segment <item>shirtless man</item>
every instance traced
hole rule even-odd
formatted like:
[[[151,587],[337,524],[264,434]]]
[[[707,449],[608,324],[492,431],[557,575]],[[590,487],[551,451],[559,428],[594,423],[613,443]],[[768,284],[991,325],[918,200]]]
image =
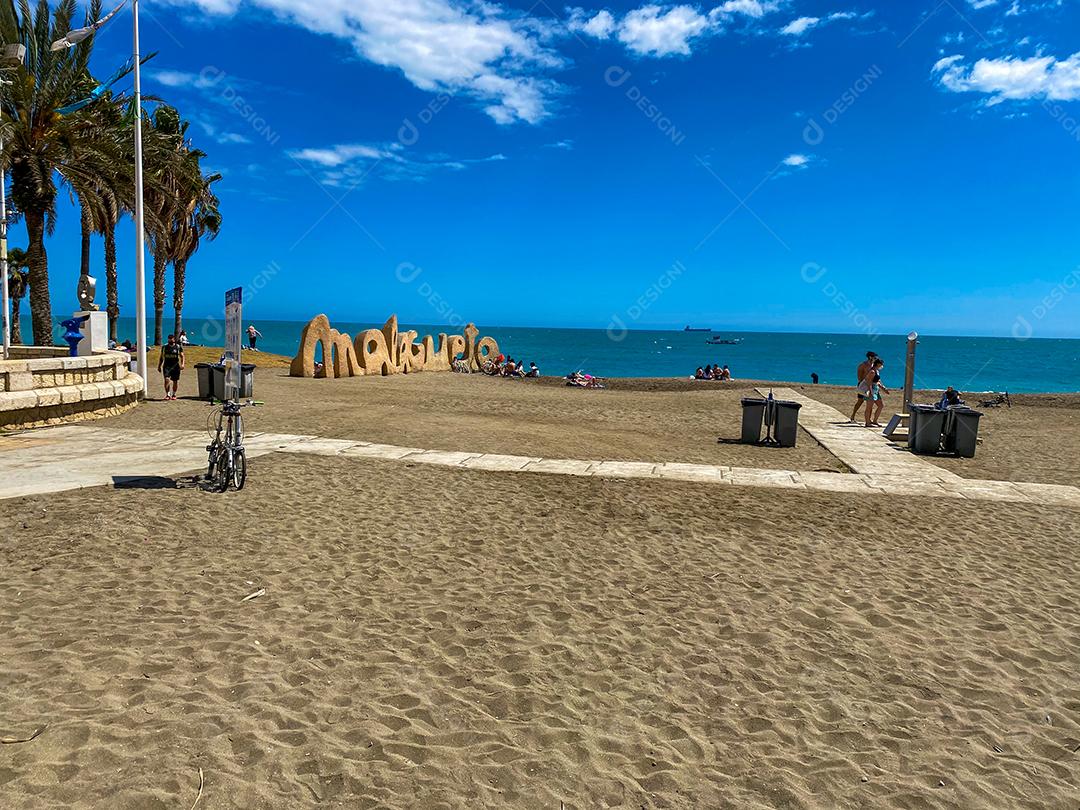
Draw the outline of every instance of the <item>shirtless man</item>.
[[[863,382],[872,369],[873,364],[877,357],[875,352],[870,351],[866,353],[866,360],[857,366],[856,379],[857,386],[861,389]],[[859,390],[857,399],[850,418],[851,423],[857,422],[856,418],[860,409],[867,400],[863,390]]]

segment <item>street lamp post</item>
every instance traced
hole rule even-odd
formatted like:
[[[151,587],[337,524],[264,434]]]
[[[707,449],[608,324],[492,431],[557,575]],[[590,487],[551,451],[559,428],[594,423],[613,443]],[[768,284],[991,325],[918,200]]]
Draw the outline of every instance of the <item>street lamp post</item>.
[[[148,392],[147,345],[145,294],[145,276],[144,263],[145,243],[143,205],[142,111],[141,102],[139,27],[138,18],[139,0],[133,0],[132,7],[133,19],[134,93],[135,115],[135,214],[136,240],[136,299],[137,365],[138,373],[142,379],[144,397]]]
[[[2,356],[4,360],[9,359],[11,343],[10,314],[10,298],[8,268],[6,186],[6,163],[0,171],[0,299],[3,351]],[[5,67],[20,64],[25,56],[25,46],[19,44],[5,45],[2,50],[2,62]],[[0,161],[4,151],[4,135],[2,127],[2,103],[0,103]],[[11,83],[0,77],[0,102],[2,102],[3,86]]]
[[[2,356],[4,360],[9,359],[11,343],[10,312],[10,299],[8,269],[7,229],[6,184],[6,164],[0,172],[0,279],[2,310],[3,351]],[[4,154],[4,134],[0,122],[0,157]],[[0,94],[2,96],[4,80],[0,77]]]

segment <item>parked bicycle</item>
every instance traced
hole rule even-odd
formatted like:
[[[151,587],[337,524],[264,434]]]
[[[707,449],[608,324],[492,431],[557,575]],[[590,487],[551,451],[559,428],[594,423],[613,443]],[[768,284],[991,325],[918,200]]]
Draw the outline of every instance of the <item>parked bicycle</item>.
[[[1011,401],[1008,392],[1005,392],[990,399],[980,400],[978,405],[983,408],[992,408],[1004,405],[1009,408],[1011,408]]]
[[[217,415],[216,431],[212,434],[212,442],[207,446],[208,456],[208,464],[206,480],[216,491],[225,492],[231,486],[240,491],[246,482],[247,468],[246,455],[244,447],[244,429],[241,408],[257,405],[253,400],[245,403],[225,402],[208,417],[208,427],[215,414]]]

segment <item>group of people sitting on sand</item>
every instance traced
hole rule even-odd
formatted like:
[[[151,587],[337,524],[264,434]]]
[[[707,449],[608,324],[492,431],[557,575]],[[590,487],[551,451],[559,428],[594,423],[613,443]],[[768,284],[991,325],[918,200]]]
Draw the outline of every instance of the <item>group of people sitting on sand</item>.
[[[726,364],[722,366],[716,365],[708,365],[704,368],[698,367],[694,376],[694,380],[705,380],[728,381],[732,379],[731,373],[729,368]]]
[[[510,378],[536,378],[540,376],[540,371],[535,362],[530,362],[527,368],[524,360],[515,360],[511,357],[500,354],[496,358],[486,361],[482,367],[482,371],[490,376],[498,376]]]

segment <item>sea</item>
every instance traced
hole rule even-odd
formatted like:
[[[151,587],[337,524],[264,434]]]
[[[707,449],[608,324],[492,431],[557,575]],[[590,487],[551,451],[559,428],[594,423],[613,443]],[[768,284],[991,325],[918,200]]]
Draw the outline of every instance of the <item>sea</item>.
[[[855,385],[855,368],[873,350],[885,361],[883,380],[888,387],[903,387],[907,335],[867,335],[777,332],[608,330],[495,326],[481,326],[480,333],[498,340],[501,352],[526,362],[536,362],[544,375],[564,375],[577,369],[602,377],[691,377],[699,366],[728,364],[734,378],[810,383],[814,373],[822,384]],[[940,389],[950,385],[962,392],[1005,391],[1016,393],[1080,391],[1080,339],[919,336],[916,357],[916,388]],[[304,321],[253,321],[262,334],[258,349],[289,356],[296,354]],[[185,319],[185,328],[194,344],[223,345],[223,322],[215,319]],[[420,335],[461,332],[458,326],[402,323],[400,329],[415,329]],[[135,338],[134,318],[120,318],[117,331],[121,340]],[[335,329],[352,334],[382,324],[333,322]],[[727,345],[708,345],[707,340],[712,337],[739,342]],[[29,338],[29,324],[23,327]]]

